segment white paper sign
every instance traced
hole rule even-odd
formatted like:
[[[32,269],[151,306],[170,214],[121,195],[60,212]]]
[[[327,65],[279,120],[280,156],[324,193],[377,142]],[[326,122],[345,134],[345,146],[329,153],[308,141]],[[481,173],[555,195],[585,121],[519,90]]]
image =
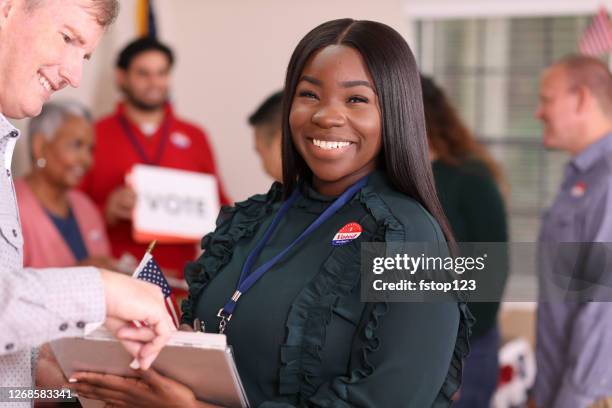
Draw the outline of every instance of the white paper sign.
[[[128,184],[133,188],[137,196],[137,201],[133,214],[133,235],[135,240],[139,242],[149,242],[154,239],[164,243],[197,242],[207,233],[214,229],[219,210],[219,194],[216,178],[210,175],[155,166],[137,164],[133,168],[127,179]]]

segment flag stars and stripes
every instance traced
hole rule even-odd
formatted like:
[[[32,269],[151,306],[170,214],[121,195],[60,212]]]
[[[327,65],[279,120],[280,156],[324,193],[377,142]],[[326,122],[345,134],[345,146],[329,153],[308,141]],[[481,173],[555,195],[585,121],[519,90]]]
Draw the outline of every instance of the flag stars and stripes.
[[[172,292],[171,288],[163,274],[160,267],[152,257],[145,265],[142,271],[138,274],[137,278],[147,282],[152,283],[160,287],[162,290],[164,297],[170,296]]]
[[[589,26],[585,30],[579,42],[579,47],[580,51],[583,55],[594,56],[598,56],[606,53],[612,51],[612,26],[606,10],[603,6],[595,17],[594,16]]]
[[[145,256],[149,258],[139,272],[134,274],[136,278],[156,285],[161,288],[164,297],[167,310],[177,328],[180,323],[178,309],[176,302],[172,293],[172,289],[164,275],[160,267],[151,255],[147,253]]]

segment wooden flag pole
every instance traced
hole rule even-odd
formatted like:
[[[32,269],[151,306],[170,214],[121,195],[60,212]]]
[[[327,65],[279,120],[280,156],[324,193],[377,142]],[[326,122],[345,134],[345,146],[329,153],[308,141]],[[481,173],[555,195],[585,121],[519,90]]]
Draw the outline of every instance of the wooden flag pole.
[[[132,275],[133,278],[136,278],[140,272],[144,267],[149,260],[151,258],[146,255],[150,255],[152,258],[152,252],[157,242],[156,240],[155,240],[150,243],[148,248],[146,252],[135,270]]]
[[[154,249],[157,242],[156,240],[155,240],[151,242],[146,252],[150,254],[151,252],[152,254],[153,249]]]

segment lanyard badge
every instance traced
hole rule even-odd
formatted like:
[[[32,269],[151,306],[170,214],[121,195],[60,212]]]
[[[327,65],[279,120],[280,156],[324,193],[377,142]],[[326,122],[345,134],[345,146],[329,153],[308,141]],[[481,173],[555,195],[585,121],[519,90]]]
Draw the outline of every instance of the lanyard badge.
[[[140,157],[143,163],[151,165],[160,165],[164,153],[167,140],[169,138],[170,128],[170,118],[168,117],[165,119],[162,125],[162,134],[156,154],[154,158],[150,158],[146,153],[144,147],[141,145],[126,119],[121,114],[118,118],[119,123],[123,130],[125,135],[128,139],[136,152]]]
[[[254,264],[280,222],[291,207],[301,195],[298,188],[295,189],[289,198],[285,201],[260,241],[250,253],[247,258],[243,267],[236,290],[228,302],[218,312],[216,316],[220,318],[219,327],[219,333],[224,333],[232,317],[239,298],[245,293],[269,270],[285,255],[294,247],[336,213],[362,188],[366,185],[368,176],[365,176],[350,187],[339,197],[311,224],[288,246],[271,259],[253,271],[252,268]]]

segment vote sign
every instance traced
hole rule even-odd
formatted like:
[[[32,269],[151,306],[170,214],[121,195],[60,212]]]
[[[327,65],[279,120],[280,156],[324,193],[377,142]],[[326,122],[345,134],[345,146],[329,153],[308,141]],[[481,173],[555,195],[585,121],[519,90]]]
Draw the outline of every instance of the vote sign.
[[[133,213],[133,238],[138,242],[147,243],[154,239],[166,243],[198,242],[205,234],[214,230],[216,220],[219,210],[219,195],[217,183],[215,177],[206,174],[148,165],[136,164],[127,177],[127,182],[134,190],[137,196],[137,201]]]

